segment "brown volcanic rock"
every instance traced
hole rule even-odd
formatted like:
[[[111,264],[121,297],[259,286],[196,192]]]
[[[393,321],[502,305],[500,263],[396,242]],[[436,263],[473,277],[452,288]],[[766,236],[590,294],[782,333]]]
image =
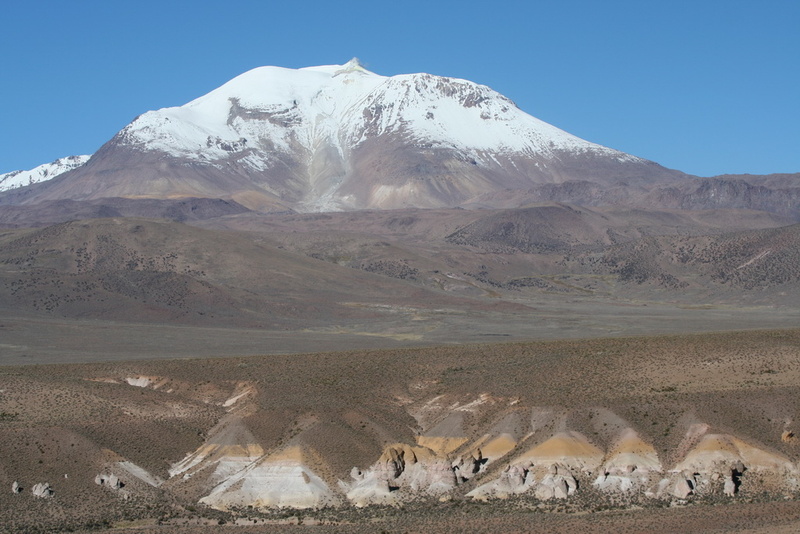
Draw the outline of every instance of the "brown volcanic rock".
[[[515,188],[499,189],[484,193],[464,203],[464,207],[499,208],[518,208],[532,203],[551,202],[562,202],[582,206],[625,206],[643,209],[666,210],[703,210],[736,209],[761,210],[787,217],[794,221],[800,220],[800,174],[784,174],[780,175],[725,175],[708,178],[691,177],[687,179],[678,180],[667,177],[654,179],[647,183],[631,180],[620,180],[609,183],[601,183],[590,180],[568,180],[558,183],[546,183]]]
[[[620,281],[638,284],[652,284],[679,290],[694,287],[703,287],[712,291],[731,293],[738,290],[766,292],[773,297],[780,291],[795,294],[800,276],[800,224],[785,227],[744,232],[737,232],[711,236],[685,237],[670,236],[650,237],[612,247],[604,253],[599,262],[618,276]],[[594,262],[596,259],[581,260]]]
[[[445,238],[450,243],[478,247],[485,251],[511,253],[517,251],[528,253],[542,253],[565,252],[577,245],[603,245],[612,243],[608,236],[609,218],[590,210],[583,210],[564,205],[553,205],[509,210],[485,217],[458,230]]]
[[[796,220],[800,219],[800,174],[784,174],[759,176],[745,175],[727,175],[690,181],[666,187],[658,186],[648,195],[643,204],[653,206],[691,210],[700,209],[742,208],[767,211],[787,216]]]
[[[348,174],[344,185],[339,190],[341,194],[355,199],[353,207],[363,209],[435,208],[461,206],[497,207],[504,192],[515,191],[519,201],[519,192],[528,190],[538,192],[528,197],[528,202],[553,200],[590,205],[618,203],[634,203],[656,183],[673,183],[687,178],[683,174],[643,160],[620,162],[591,153],[557,152],[545,165],[539,156],[527,154],[486,153],[484,158],[479,160],[458,150],[417,143],[412,145],[402,136],[384,135],[364,142],[352,151],[352,173]],[[604,191],[621,191],[608,194]],[[585,191],[593,191],[588,197]]]

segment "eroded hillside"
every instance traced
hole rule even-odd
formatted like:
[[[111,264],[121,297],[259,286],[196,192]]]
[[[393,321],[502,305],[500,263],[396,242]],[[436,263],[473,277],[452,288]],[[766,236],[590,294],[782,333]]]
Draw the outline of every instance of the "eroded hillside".
[[[430,511],[457,501],[472,507],[483,501],[586,511],[635,505],[650,508],[672,503],[735,503],[796,497],[800,491],[798,420],[800,413],[800,332],[794,330],[584,341],[569,341],[200,360],[0,368],[0,482],[8,488],[0,494],[1,523],[12,531],[74,527],[148,518],[175,523],[192,517],[274,519],[275,509],[314,509],[328,521],[359,521],[351,510],[366,507],[365,517],[373,517],[378,505],[411,506]]]

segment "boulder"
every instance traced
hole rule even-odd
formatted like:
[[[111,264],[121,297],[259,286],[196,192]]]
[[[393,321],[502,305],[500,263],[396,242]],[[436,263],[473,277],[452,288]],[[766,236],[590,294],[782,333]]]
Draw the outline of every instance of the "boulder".
[[[401,499],[418,498],[428,496],[440,496],[452,490],[465,479],[459,477],[457,466],[461,466],[470,477],[473,466],[481,458],[479,450],[454,463],[447,459],[432,454],[430,450],[400,443],[386,448],[377,462],[370,468],[362,471],[355,466],[350,473],[351,483],[339,481],[339,486],[343,489],[349,500],[358,506],[374,503],[388,503]]]
[[[558,473],[558,469],[554,465],[552,471],[544,476],[535,489],[537,498],[547,499],[539,497],[540,494],[544,496],[548,494],[551,498],[564,499],[576,490],[577,484],[572,476],[568,475],[571,482],[567,483],[568,477]]]
[[[687,471],[681,472],[673,472],[666,478],[661,479],[654,488],[645,491],[645,495],[649,497],[669,499],[672,498],[685,499],[696,493],[698,483],[698,479],[694,474]]]
[[[348,484],[340,482],[340,486],[345,492],[347,497],[355,506],[360,507],[375,503],[383,504],[391,502],[395,500],[387,479],[378,477],[375,472],[369,472],[360,475],[352,484]]]
[[[542,500],[548,500],[553,499],[555,495],[554,488],[548,485],[540,484],[534,489],[534,495],[537,499]]]
[[[507,465],[500,474],[500,476],[486,488],[490,489],[489,493],[497,497],[506,497],[510,495],[524,492],[527,488],[525,484],[526,471],[522,466],[516,465]]]
[[[675,482],[672,487],[671,494],[675,497],[681,499],[685,499],[693,493],[693,488],[689,481],[684,477],[679,477]]]
[[[40,498],[49,498],[53,496],[54,492],[49,483],[45,482],[36,484],[32,488],[32,492],[35,497]]]
[[[364,479],[365,475],[364,474],[359,468],[354,466],[351,470],[350,473],[350,477],[356,482]]]
[[[505,479],[512,490],[516,491],[524,487],[525,483],[525,469],[518,465],[508,466],[501,476],[501,479]]]
[[[376,470],[384,474],[387,479],[394,479],[398,477],[404,472],[406,465],[406,461],[405,457],[406,451],[400,448],[391,447],[386,449],[379,460]],[[417,458],[409,458],[411,464],[415,462]],[[413,451],[410,455],[413,457]]]
[[[598,490],[609,493],[626,493],[631,491],[634,487],[636,481],[633,476],[627,475],[615,475],[608,473],[603,473],[597,477],[593,483],[593,486]]]
[[[12,484],[11,489],[13,494],[20,494],[23,490],[23,489],[16,480]]]
[[[725,479],[723,490],[725,495],[731,497],[735,495],[737,491],[737,487],[735,482],[732,477],[730,477]]]
[[[121,481],[116,475],[112,474],[98,474],[95,478],[95,483],[98,485],[108,487],[115,490],[121,489],[125,485]]]
[[[482,485],[467,494],[468,497],[483,500],[490,498],[504,498],[514,494],[519,494],[531,491],[538,500],[547,500],[555,498],[563,499],[577,492],[577,481],[569,470],[562,466],[552,465],[547,467],[528,464],[508,464],[498,478],[491,482]]]
[[[451,467],[458,478],[460,482],[464,482],[472,478],[475,474],[479,473],[488,460],[484,458],[480,449],[477,449],[471,453],[465,455],[452,463]]]

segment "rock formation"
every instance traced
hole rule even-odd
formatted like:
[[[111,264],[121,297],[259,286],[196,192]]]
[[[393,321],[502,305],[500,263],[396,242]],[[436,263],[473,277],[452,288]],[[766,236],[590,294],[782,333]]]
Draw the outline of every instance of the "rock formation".
[[[32,488],[32,493],[35,497],[40,498],[49,498],[53,496],[55,492],[51,487],[49,483],[45,482],[35,484]]]
[[[466,496],[478,500],[485,500],[491,498],[506,498],[512,495],[527,493],[531,494],[540,500],[563,499],[575,493],[578,488],[578,483],[570,470],[566,466],[556,464],[546,465],[523,464],[518,463],[506,466],[497,479],[482,485],[469,492]]]
[[[110,488],[110,489],[117,490],[121,489],[125,485],[115,474],[109,474],[101,473],[95,476],[95,483],[98,485]]]
[[[363,472],[356,468],[351,471],[352,482],[340,481],[339,485],[346,493],[348,500],[359,506],[374,503],[388,503],[408,498],[438,496],[448,492],[455,488],[459,481],[456,474],[456,469],[446,457],[438,456],[432,451],[423,447],[400,444],[395,444],[385,448],[380,458],[372,467]]]
[[[247,384],[242,383],[220,397],[216,404],[224,413],[201,446],[171,466],[167,483],[121,456],[108,456],[106,468],[95,475],[94,483],[128,499],[123,476],[139,489],[144,484],[174,492],[184,484],[199,497],[198,503],[220,510],[252,508],[313,508],[346,503],[360,508],[371,504],[396,505],[415,500],[452,499],[461,495],[477,501],[523,496],[544,502],[568,499],[579,491],[608,496],[617,503],[635,503],[644,498],[683,502],[697,496],[716,495],[734,498],[740,491],[743,477],[748,477],[746,488],[798,489],[798,469],[788,457],[753,440],[717,432],[707,423],[695,422],[683,428],[680,442],[668,456],[673,461],[665,467],[654,446],[626,421],[606,408],[592,408],[581,411],[563,408],[521,407],[516,400],[506,401],[483,394],[476,399],[440,397],[405,409],[418,420],[417,443],[389,442],[370,467],[352,467],[346,480],[336,480],[329,451],[314,441],[321,419],[315,415],[304,416],[294,422],[295,433],[289,442],[270,450],[248,428],[249,420],[242,415],[252,408]],[[44,482],[33,487],[33,495],[45,499],[55,492]],[[18,493],[23,489],[14,481],[11,492]],[[419,445],[422,440],[434,448]]]
[[[291,447],[251,463],[239,471],[227,477],[199,502],[218,509],[243,508],[249,506],[260,508],[270,507],[311,508],[338,503],[338,498],[323,480],[308,467],[301,448]]]

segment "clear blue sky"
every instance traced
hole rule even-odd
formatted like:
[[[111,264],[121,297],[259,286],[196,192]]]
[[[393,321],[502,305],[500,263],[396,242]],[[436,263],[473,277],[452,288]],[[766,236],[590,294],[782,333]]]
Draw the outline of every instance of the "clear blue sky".
[[[384,75],[423,72],[469,79],[489,86],[515,101],[523,110],[580,137],[695,174],[800,172],[800,0],[663,1],[577,0],[514,2],[492,1],[305,2],[239,1],[226,3],[198,1],[7,1],[3,2],[0,19],[0,172],[30,168],[66,155],[92,153],[141,112],[183,104],[251,68],[264,65],[291,67],[343,63],[357,55],[370,70]]]

